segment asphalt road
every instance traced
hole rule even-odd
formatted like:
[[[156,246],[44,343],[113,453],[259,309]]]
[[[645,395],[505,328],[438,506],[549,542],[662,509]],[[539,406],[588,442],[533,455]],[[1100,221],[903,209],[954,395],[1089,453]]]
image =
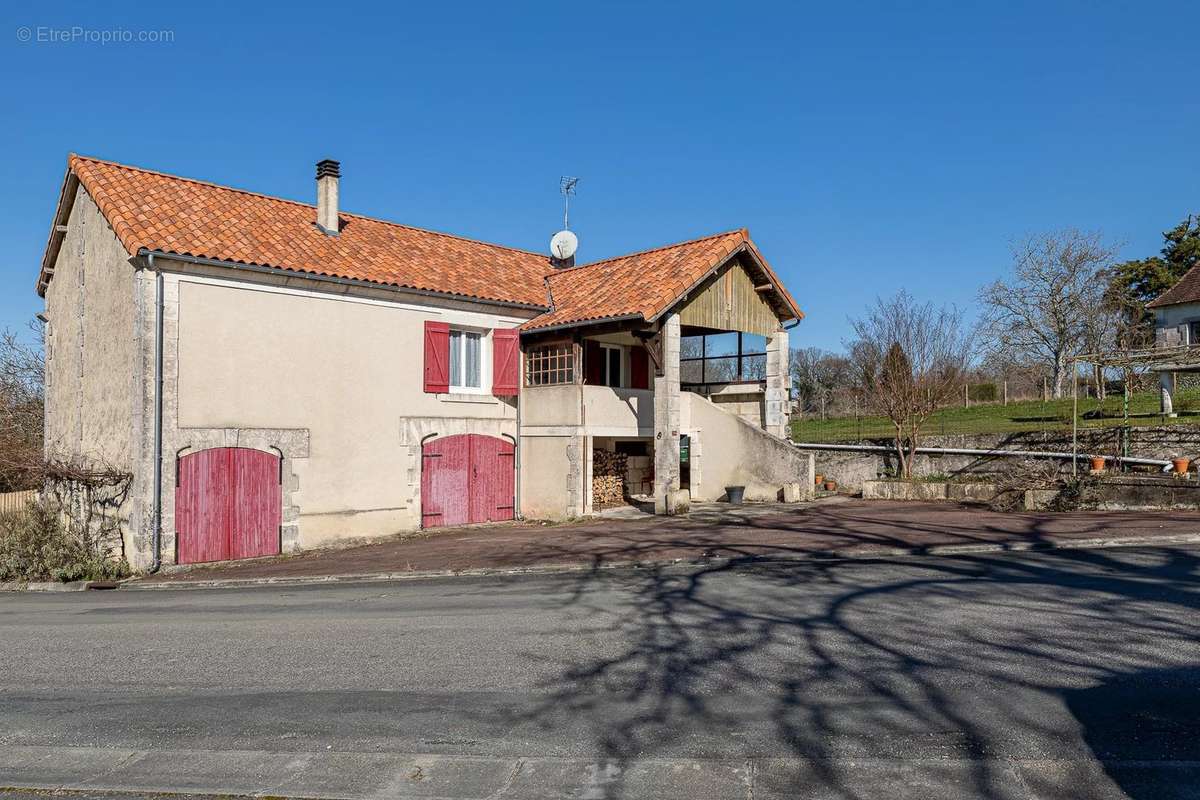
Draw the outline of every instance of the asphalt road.
[[[1188,547],[804,563],[284,588],[0,596],[0,787],[66,787],[79,791],[232,793],[321,797],[600,798],[1200,798],[1200,548]]]

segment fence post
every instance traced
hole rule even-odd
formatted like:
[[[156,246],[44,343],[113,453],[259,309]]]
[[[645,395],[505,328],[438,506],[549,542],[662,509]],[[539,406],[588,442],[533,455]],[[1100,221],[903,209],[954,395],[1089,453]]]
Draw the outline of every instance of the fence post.
[[[969,391],[969,384],[964,383],[964,408],[970,408]]]
[[[1006,407],[1008,404],[1008,391],[1007,382],[1005,379],[1002,383],[1003,389],[1003,403]]]

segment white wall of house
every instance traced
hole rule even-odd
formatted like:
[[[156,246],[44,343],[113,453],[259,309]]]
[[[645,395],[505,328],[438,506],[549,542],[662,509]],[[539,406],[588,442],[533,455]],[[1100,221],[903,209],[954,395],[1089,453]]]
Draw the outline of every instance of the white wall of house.
[[[215,279],[207,276],[169,275],[177,300],[177,379],[174,444],[183,444],[192,431],[307,431],[307,454],[291,460],[297,484],[291,500],[299,510],[299,533],[293,547],[308,548],[341,539],[372,536],[417,529],[420,524],[420,443],[425,436],[469,433],[516,437],[516,403],[490,395],[490,329],[516,327],[523,318],[500,313],[331,295],[323,292]],[[423,322],[433,319],[484,333],[482,388],[431,395],[423,391]]]
[[[1161,346],[1174,346],[1190,344],[1195,345],[1200,343],[1200,337],[1189,337],[1189,331],[1190,323],[1200,322],[1200,304],[1179,304],[1155,309],[1156,343]]]

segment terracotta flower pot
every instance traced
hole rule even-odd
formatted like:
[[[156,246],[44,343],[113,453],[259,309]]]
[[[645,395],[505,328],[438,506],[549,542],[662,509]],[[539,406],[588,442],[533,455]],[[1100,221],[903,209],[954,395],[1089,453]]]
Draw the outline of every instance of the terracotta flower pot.
[[[1190,465],[1190,459],[1184,458],[1173,458],[1172,463],[1174,471],[1177,475],[1185,475]]]
[[[837,487],[837,482],[833,479],[824,481],[824,487],[826,491],[836,491]]]
[[[1097,472],[1103,471],[1105,468],[1106,459],[1103,457],[1097,456],[1091,458],[1091,467],[1092,471]]]

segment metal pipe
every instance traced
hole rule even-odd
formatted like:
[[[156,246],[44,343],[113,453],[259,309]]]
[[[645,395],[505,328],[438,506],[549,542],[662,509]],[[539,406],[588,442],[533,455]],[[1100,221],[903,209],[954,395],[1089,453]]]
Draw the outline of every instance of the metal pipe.
[[[262,274],[305,279],[348,286],[390,290],[399,292],[445,299],[455,299],[466,302],[475,302],[497,306],[544,312],[550,309],[546,306],[542,305],[473,297],[446,292],[442,292],[382,283],[266,266],[177,254],[159,250],[151,251],[144,248],[138,253],[150,257],[156,254],[161,257],[188,263],[209,266],[214,266]]]
[[[155,398],[154,421],[154,517],[152,535],[152,562],[149,573],[156,573],[161,566],[162,495],[163,405],[163,350],[164,280],[161,270],[155,270],[156,284],[155,321]],[[154,253],[150,252],[147,256],[147,265],[150,270],[154,270]]]
[[[1078,377],[1077,370],[1078,360],[1072,360],[1072,396],[1073,404],[1072,427],[1072,475],[1073,479],[1077,477],[1078,473]]]
[[[521,509],[521,463],[522,449],[520,444],[521,432],[521,407],[522,403],[520,394],[521,388],[520,383],[524,379],[520,373],[524,371],[519,370],[518,383],[518,393],[516,401],[516,436],[512,438],[514,446],[514,520],[523,520]],[[518,352],[518,357],[522,356]]]
[[[1075,462],[1079,459],[1090,459],[1093,455],[1065,452],[959,448],[918,447],[915,452],[921,454],[962,455],[1004,457],[1071,459]],[[867,452],[895,452],[895,446],[816,443],[805,443],[791,442],[797,449]],[[1166,459],[1130,458],[1119,459],[1123,463],[1147,465],[1171,468],[1171,462]]]

